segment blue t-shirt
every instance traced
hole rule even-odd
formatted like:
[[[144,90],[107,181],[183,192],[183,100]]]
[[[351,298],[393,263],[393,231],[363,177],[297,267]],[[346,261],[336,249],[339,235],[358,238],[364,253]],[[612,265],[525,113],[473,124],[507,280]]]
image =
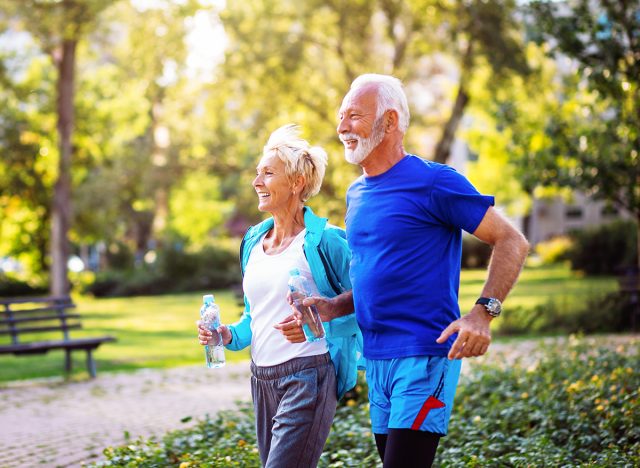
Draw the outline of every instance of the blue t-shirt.
[[[434,342],[446,327],[460,316],[458,297],[462,243],[462,230],[473,233],[494,201],[494,197],[481,195],[466,178],[448,166],[427,161],[413,155],[407,155],[385,173],[372,177],[360,176],[350,187],[347,193],[346,229],[349,246],[352,252],[350,276],[352,282],[356,316],[364,338],[364,356],[373,359],[383,359],[421,355],[446,356],[453,341],[453,336],[444,344]]]

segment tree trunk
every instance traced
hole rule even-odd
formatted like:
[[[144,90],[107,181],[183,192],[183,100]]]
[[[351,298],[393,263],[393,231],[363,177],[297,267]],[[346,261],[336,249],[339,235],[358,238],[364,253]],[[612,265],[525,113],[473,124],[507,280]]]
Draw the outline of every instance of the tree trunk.
[[[74,125],[74,90],[75,58],[77,41],[73,39],[65,39],[62,44],[60,55],[56,61],[58,71],[57,94],[57,102],[59,149],[59,159],[58,178],[54,187],[52,211],[51,262],[51,276],[50,291],[52,295],[68,295],[69,287],[67,263],[70,252],[68,233],[70,227],[72,210],[71,203],[71,175],[72,145],[71,137]]]
[[[466,106],[469,100],[469,96],[465,88],[464,82],[461,79],[461,81],[451,114],[445,126],[441,137],[435,149],[434,161],[442,164],[446,163],[450,156],[452,145]]]
[[[637,271],[640,275],[640,215],[639,213],[636,217],[636,223],[637,227],[636,231],[637,239],[637,252],[636,265]]]
[[[457,95],[452,110],[451,114],[444,128],[440,139],[436,146],[434,157],[434,161],[443,164],[447,162],[450,156],[451,148],[458,128],[466,107],[470,99],[467,89],[467,83],[470,81],[468,76],[471,72],[473,64],[473,41],[469,40],[461,60],[460,75],[460,82]]]

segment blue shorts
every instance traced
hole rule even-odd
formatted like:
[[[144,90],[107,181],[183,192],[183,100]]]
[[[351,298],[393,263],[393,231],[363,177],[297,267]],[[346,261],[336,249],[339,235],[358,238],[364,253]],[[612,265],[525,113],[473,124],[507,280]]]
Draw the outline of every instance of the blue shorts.
[[[369,388],[370,414],[373,432],[377,434],[387,434],[389,429],[412,429],[446,435],[461,367],[461,360],[450,360],[445,356],[417,356],[413,357],[386,359],[366,359],[366,377]]]

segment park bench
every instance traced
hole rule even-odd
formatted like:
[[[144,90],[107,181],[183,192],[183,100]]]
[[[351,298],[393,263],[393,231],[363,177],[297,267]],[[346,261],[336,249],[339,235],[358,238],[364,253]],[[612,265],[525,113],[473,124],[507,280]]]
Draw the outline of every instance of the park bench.
[[[65,353],[65,372],[70,373],[72,369],[71,351],[82,350],[86,351],[87,364],[88,372],[92,378],[96,376],[96,368],[92,352],[103,343],[115,341],[114,337],[108,336],[85,338],[71,338],[68,330],[81,328],[80,315],[68,311],[76,307],[68,297],[46,297],[44,298],[0,298],[0,308],[4,309],[0,314],[0,354],[29,355],[46,353],[50,350],[64,349]],[[50,339],[52,332],[62,332],[62,339]],[[9,339],[3,339],[3,335],[10,335],[10,344],[6,343]]]

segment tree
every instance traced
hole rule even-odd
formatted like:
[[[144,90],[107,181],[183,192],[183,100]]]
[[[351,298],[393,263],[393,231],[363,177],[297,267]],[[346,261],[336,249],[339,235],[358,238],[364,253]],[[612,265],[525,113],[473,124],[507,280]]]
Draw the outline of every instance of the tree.
[[[78,43],[103,9],[113,2],[112,0],[26,0],[22,2],[5,1],[1,3],[8,15],[20,20],[25,28],[40,42],[43,51],[49,55],[55,66],[57,74],[56,83],[56,105],[58,144],[58,174],[54,187],[51,211],[51,259],[50,290],[53,295],[66,295],[69,290],[67,271],[67,260],[70,253],[68,234],[70,228],[72,215],[71,198],[71,167],[73,155],[72,137],[74,126],[74,99],[76,52]]]
[[[632,214],[638,224],[640,245],[640,7],[637,1],[576,0],[569,2],[557,3],[538,1],[531,3],[531,35],[540,43],[545,43],[551,55],[557,58],[569,58],[579,75],[565,74],[562,94],[554,112],[550,113],[545,122],[545,137],[534,151],[519,162],[528,169],[523,178],[525,184],[553,185],[580,189],[597,199],[606,200]],[[636,266],[640,267],[640,247]]]
[[[242,169],[253,166],[269,131],[290,121],[300,123],[311,143],[324,145],[329,152],[330,163],[320,197],[320,214],[342,218],[344,206],[344,191],[358,170],[343,161],[341,147],[335,135],[335,114],[350,82],[359,74],[368,72],[391,73],[402,79],[407,86],[412,108],[412,122],[407,138],[407,146],[429,151],[425,142],[432,134],[440,133],[438,149],[432,157],[445,163],[449,156],[451,144],[471,97],[470,83],[478,70],[490,68],[494,90],[500,87],[500,76],[526,72],[527,68],[514,19],[515,1],[497,1],[386,0],[378,2],[362,0],[348,2],[319,0],[300,2],[289,0],[259,0],[252,2],[230,2],[221,15],[229,41],[224,63],[218,75],[207,106],[212,128],[223,129],[222,134],[235,137],[227,140],[228,145],[220,152],[217,132],[212,132],[210,148],[216,148],[215,171],[230,175],[225,180],[232,187],[249,187],[242,193],[240,207],[250,217],[260,216],[255,211],[248,178],[242,175]],[[433,102],[415,109],[423,95],[428,93],[435,76],[452,82],[459,78],[451,69],[457,67],[460,78],[457,98],[453,100],[451,113],[443,112],[449,103],[445,93],[433,93]]]
[[[501,83],[506,83],[510,74],[527,75],[529,69],[525,56],[516,15],[515,2],[510,0],[491,0],[487,1],[465,0],[463,1],[439,2],[446,18],[445,24],[450,24],[447,40],[442,43],[442,47],[456,57],[459,71],[458,87],[449,117],[443,126],[441,136],[435,148],[434,161],[442,163],[446,163],[450,155],[452,145],[466,107],[472,98],[471,85],[475,74],[484,62],[488,64],[492,72],[492,79],[488,85],[493,89],[498,89]]]

